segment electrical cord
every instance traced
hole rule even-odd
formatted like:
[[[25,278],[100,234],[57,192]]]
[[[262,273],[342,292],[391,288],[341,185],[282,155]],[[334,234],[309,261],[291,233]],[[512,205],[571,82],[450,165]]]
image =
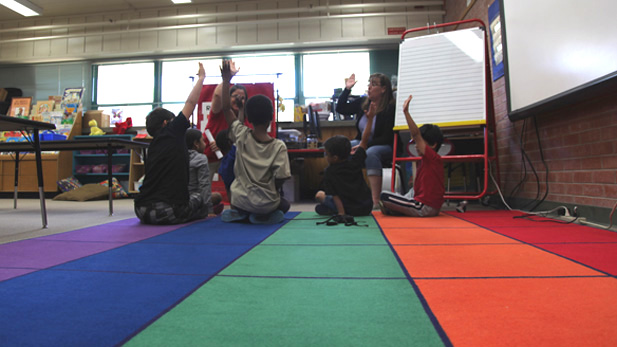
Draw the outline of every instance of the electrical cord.
[[[533,120],[534,118],[534,123],[540,156],[542,162],[545,168],[545,193],[541,200],[536,203],[530,210],[532,211],[536,209],[542,202],[544,202],[549,192],[549,169],[547,164],[544,158],[541,140],[540,139],[539,132],[537,124],[537,119],[534,115]],[[538,191],[539,193],[539,189],[538,187]]]
[[[544,211],[532,212],[514,209],[506,202],[498,183],[495,179],[492,172],[492,166],[489,162],[489,175],[499,194],[501,200],[504,204],[508,210],[513,211],[524,213],[527,215],[525,216],[518,216],[513,218],[520,218],[532,216],[545,216],[551,213],[554,213],[562,209],[564,210],[566,215],[569,215],[569,212],[566,206],[559,206],[553,209],[548,211]],[[554,220],[542,220],[542,222],[554,222],[560,224],[568,224],[573,222],[578,219],[578,216],[571,221],[566,222]],[[541,220],[536,220],[530,219],[530,220],[539,222]]]
[[[519,144],[521,152],[521,160],[523,167],[524,172],[523,176],[519,182],[512,190],[509,196],[514,197],[518,192],[527,179],[527,161],[536,179],[536,197],[522,207],[524,208],[532,204],[537,201],[540,193],[540,180],[536,170],[532,162],[524,148],[524,141],[526,133],[527,123],[527,119],[525,119],[521,130],[521,134],[519,140]]]

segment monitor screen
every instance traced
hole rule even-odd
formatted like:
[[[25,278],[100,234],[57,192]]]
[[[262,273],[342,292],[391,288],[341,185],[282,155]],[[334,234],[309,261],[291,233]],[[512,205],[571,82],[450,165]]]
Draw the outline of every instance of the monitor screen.
[[[319,115],[317,111],[313,111],[312,107],[309,104],[308,109],[308,130],[309,132],[305,135],[315,135],[320,140],[322,136],[320,126],[320,122]],[[305,125],[305,134],[306,132],[306,123]]]

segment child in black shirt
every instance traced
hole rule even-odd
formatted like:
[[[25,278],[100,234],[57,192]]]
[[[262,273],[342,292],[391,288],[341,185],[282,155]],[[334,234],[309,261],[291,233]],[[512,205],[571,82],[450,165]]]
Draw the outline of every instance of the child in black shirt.
[[[198,102],[205,75],[203,65],[199,62],[199,69],[198,78],[181,112],[176,117],[169,111],[160,107],[151,111],[146,118],[146,126],[148,133],[154,138],[148,149],[148,155],[145,165],[145,178],[139,194],[134,201],[135,213],[142,223],[149,224],[179,224],[207,216],[208,208],[199,195],[189,196],[189,156],[185,138],[186,130],[190,127],[189,118]]]
[[[376,110],[375,104],[371,104],[367,113],[367,125],[362,135],[360,144],[356,151],[350,157],[351,147],[350,140],[344,136],[338,135],[330,138],[324,143],[326,158],[329,164],[325,171],[324,180],[325,191],[318,191],[315,197],[319,204],[314,208],[319,215],[337,215],[363,216],[370,215],[373,206],[371,192],[366,182],[362,171],[365,166],[367,144]]]

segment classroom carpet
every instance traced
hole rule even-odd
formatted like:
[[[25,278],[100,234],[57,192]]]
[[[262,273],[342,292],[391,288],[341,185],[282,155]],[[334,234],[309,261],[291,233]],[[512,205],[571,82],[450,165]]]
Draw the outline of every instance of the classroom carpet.
[[[433,218],[392,217],[376,212],[370,217],[357,217],[355,226],[317,224],[325,219],[311,212],[288,212],[284,223],[273,225],[222,223],[219,217],[176,226],[148,226],[130,219],[58,234],[0,245],[0,345],[127,346],[309,346],[320,345],[353,346],[524,346],[612,346],[617,345],[617,233],[538,217],[526,218],[520,213],[508,211],[470,211],[464,214],[447,212]]]

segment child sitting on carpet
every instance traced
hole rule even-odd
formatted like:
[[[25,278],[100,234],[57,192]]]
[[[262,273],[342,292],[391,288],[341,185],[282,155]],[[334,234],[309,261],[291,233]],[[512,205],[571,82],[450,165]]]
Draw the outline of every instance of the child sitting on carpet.
[[[424,217],[437,216],[444,202],[445,189],[444,184],[444,169],[441,156],[437,153],[443,142],[443,135],[438,125],[425,124],[419,129],[409,113],[409,106],[412,96],[410,95],[404,103],[403,109],[407,123],[419,155],[421,156],[413,187],[407,194],[403,195],[387,191],[383,191],[380,196],[380,206],[383,214],[402,215],[417,217]]]
[[[189,183],[188,187],[190,196],[195,194],[200,196],[203,202],[208,208],[208,214],[220,214],[224,207],[221,194],[217,192],[212,193],[207,156],[203,153],[206,146],[204,138],[200,130],[192,128],[186,130],[185,138],[189,156]]]
[[[234,170],[234,166],[236,154],[236,147],[229,138],[227,128],[219,132],[216,137],[216,144],[219,149],[224,155],[221,160],[218,172],[224,184],[227,193],[228,199],[231,199],[231,192],[230,187],[235,178]]]
[[[284,213],[289,210],[290,204],[279,193],[283,181],[290,178],[290,167],[286,145],[281,140],[270,137],[267,131],[273,116],[273,102],[264,95],[255,95],[246,102],[245,109],[246,116],[254,129],[250,128],[239,122],[230,105],[229,86],[232,78],[237,70],[232,71],[230,67],[230,60],[223,60],[221,71],[223,79],[223,108],[226,120],[229,125],[229,138],[237,146],[234,168],[235,178],[231,186],[231,209],[223,211],[222,218],[224,222],[242,221],[248,219],[251,223],[262,224],[272,224],[282,222],[284,218]]]
[[[324,144],[326,158],[329,165],[325,170],[323,182],[325,191],[318,191],[315,197],[319,204],[314,208],[319,215],[366,216],[371,214],[373,205],[371,192],[365,180],[363,172],[367,155],[366,150],[376,112],[376,103],[371,103],[366,113],[367,124],[362,134],[361,141],[355,152],[350,157],[351,147],[350,140],[345,136],[337,135],[328,139]]]
[[[205,76],[203,65],[199,63],[198,78],[186,101],[180,113],[176,116],[168,110],[160,107],[151,111],[146,118],[146,129],[153,139],[148,149],[148,155],[145,164],[145,177],[139,193],[134,200],[135,213],[142,223],[149,224],[178,224],[205,217],[208,212],[208,207],[199,195],[190,196],[188,188],[189,168],[189,156],[185,140],[186,130],[190,127],[189,118],[199,100],[200,94]]]

